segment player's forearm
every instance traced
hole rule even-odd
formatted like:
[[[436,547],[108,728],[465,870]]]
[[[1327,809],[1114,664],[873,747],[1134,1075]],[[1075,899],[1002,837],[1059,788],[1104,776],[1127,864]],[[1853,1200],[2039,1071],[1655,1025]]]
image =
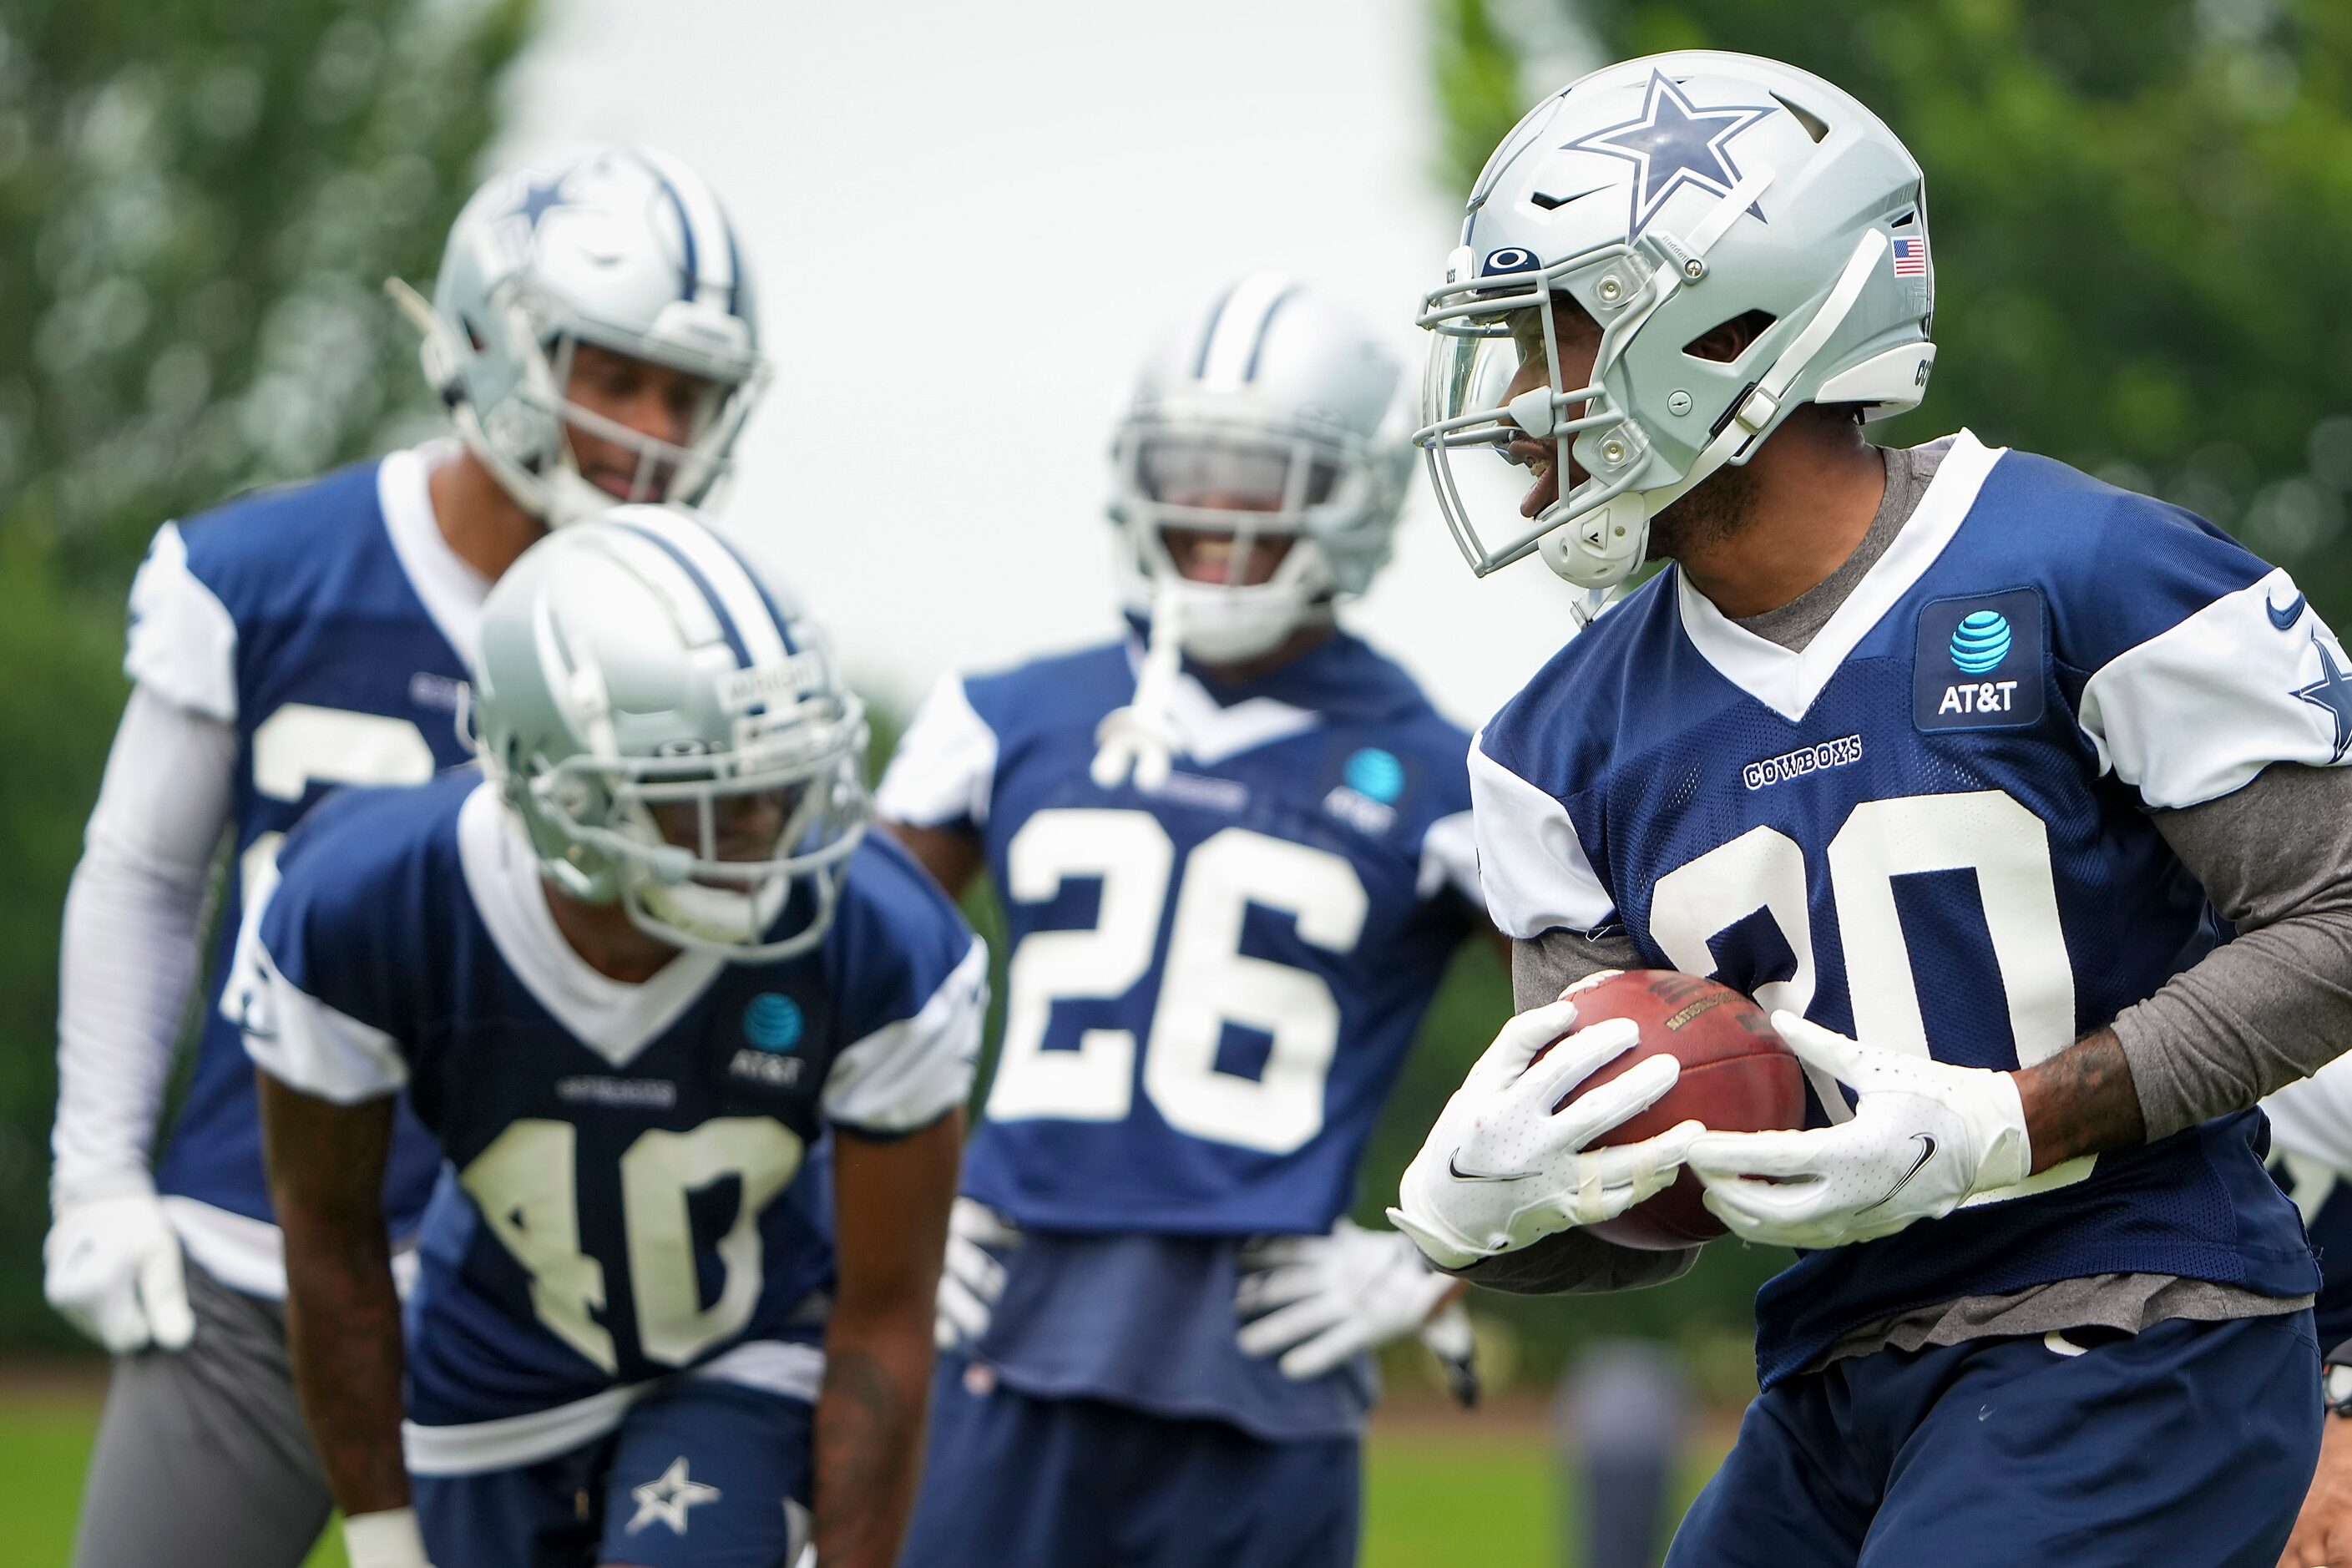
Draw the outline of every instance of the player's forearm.
[[[61,936],[58,1107],[53,1136],[52,1202],[61,1205],[147,1187],[146,1161],[173,1062],[174,1038],[197,968],[202,879],[176,881],[142,874],[94,847],[76,870],[68,897]]]
[[[1591,935],[1556,928],[1535,938],[1512,942],[1509,965],[1513,987],[1515,1011],[1524,1012],[1554,1001],[1570,985],[1605,970],[1643,968],[1646,961],[1629,937],[1619,929]]]
[[[2327,1064],[2352,1040],[2352,769],[2275,764],[2233,794],[2195,806],[2156,813],[2152,824],[2237,934],[2116,1019],[2112,1028],[2134,1083],[2146,1137],[2158,1138],[2249,1105]]]
[[[2051,1058],[2015,1074],[2032,1152],[2032,1171],[2037,1173],[2071,1158],[2136,1146],[2147,1139],[2139,1096],[2128,1062],[2113,1029],[2101,1029]]]
[[[283,1237],[288,1279],[288,1343],[297,1392],[334,1501],[349,1516],[406,1507],[409,1493],[401,1445],[403,1355],[400,1309],[390,1265],[390,1247],[380,1196],[394,1121],[394,1102],[389,1097],[344,1106],[305,1094],[265,1071],[256,1076],[271,1198]]]
[[[2328,1064],[2352,1041],[2352,909],[2314,910],[2236,937],[2116,1020],[2115,1029],[2139,1088],[2142,1111],[2152,1136],[2160,1136],[2252,1104]]]
[[[837,1314],[827,1339],[825,1376],[815,1420],[814,1515],[818,1560],[828,1568],[889,1568],[896,1561],[919,1477],[926,1402],[932,1363],[932,1331],[929,1302],[908,1308],[845,1319]]]
[[[146,1158],[172,1064],[173,1044],[198,966],[202,903],[212,857],[226,824],[239,742],[234,727],[176,707],[134,688],[117,732],[66,904],[60,940],[59,1085],[52,1196],[60,1205],[147,1186]]]
[[[286,1240],[289,1289],[287,1324],[289,1353],[300,1404],[334,1501],[348,1516],[407,1506],[410,1489],[401,1448],[403,1359],[400,1311],[382,1217],[312,1213],[280,1200],[278,1214]]]

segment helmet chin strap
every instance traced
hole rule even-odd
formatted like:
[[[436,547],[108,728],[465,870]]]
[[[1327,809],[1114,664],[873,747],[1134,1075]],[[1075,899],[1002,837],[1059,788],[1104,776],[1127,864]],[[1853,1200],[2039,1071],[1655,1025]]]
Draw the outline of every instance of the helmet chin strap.
[[[640,877],[632,888],[636,900],[657,920],[682,931],[715,942],[738,944],[757,942],[782,909],[790,887],[781,876],[743,889],[709,888],[664,873],[657,855],[648,875]]]
[[[1154,595],[1150,636],[1132,700],[1105,717],[1097,730],[1097,752],[1089,770],[1096,784],[1106,790],[1118,788],[1132,776],[1136,787],[1148,793],[1164,787],[1181,742],[1171,715],[1171,698],[1181,671],[1181,593],[1175,585],[1162,583]]]
[[[1607,589],[1623,582],[1646,558],[1650,521],[1727,464],[1745,462],[1752,444],[1776,425],[1788,390],[1846,321],[1887,249],[1887,236],[1874,228],[1864,233],[1822,304],[1764,375],[1741,399],[1722,428],[1680,479],[1664,487],[1614,495],[1600,507],[1543,536],[1537,549],[1550,569],[1564,579],[1587,589]],[[1565,496],[1553,506],[1568,505]]]

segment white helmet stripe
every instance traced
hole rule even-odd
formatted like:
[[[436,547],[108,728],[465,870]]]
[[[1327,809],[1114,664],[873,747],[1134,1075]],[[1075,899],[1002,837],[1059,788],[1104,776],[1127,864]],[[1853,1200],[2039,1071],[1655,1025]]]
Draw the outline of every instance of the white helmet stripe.
[[[1206,329],[1195,374],[1205,387],[1229,391],[1246,384],[1255,370],[1274,316],[1297,286],[1293,279],[1276,272],[1259,272],[1243,278],[1230,290]]]
[[[620,521],[665,545],[691,577],[724,624],[731,625],[730,641],[739,641],[745,668],[761,668],[781,663],[793,654],[788,637],[768,598],[738,557],[702,529],[690,526],[658,510],[632,508]]]

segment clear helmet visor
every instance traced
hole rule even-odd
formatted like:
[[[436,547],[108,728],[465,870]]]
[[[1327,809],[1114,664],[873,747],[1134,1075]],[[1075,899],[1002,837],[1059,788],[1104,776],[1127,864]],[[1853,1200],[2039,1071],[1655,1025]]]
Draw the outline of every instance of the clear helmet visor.
[[[1544,463],[1559,461],[1558,446],[1538,441],[1508,418],[1511,385],[1522,368],[1518,342],[1509,334],[1487,336],[1442,336],[1433,345],[1424,379],[1424,416],[1430,426],[1417,439],[1447,527],[1474,566],[1483,572],[1502,564],[1517,531],[1534,527],[1547,491]]]
[[[1188,516],[1204,527],[1233,527],[1237,521],[1258,531],[1303,528],[1311,510],[1330,502],[1342,471],[1339,453],[1305,442],[1247,441],[1189,431],[1142,435],[1134,444],[1132,482],[1136,494],[1160,510],[1165,526]]]
[[[1532,553],[1549,533],[1597,515],[1630,489],[1642,469],[1648,441],[1618,409],[1602,384],[1646,314],[1637,290],[1603,330],[1591,366],[1565,364],[1552,302],[1567,274],[1601,268],[1633,276],[1622,247],[1613,247],[1507,282],[1437,290],[1429,297],[1421,324],[1433,331],[1423,386],[1423,426],[1414,433],[1448,529],[1474,570],[1483,575]],[[1580,454],[1601,454],[1598,474],[1578,460]]]

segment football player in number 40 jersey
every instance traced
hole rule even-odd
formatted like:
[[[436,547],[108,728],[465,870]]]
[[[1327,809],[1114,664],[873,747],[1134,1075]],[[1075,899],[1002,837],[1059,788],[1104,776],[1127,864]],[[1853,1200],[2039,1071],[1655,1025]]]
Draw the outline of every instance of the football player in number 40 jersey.
[[[309,1552],[331,1506],[287,1382],[281,1315],[285,1267],[264,1184],[252,1072],[222,990],[240,910],[266,891],[280,837],[333,785],[420,782],[464,758],[454,721],[487,585],[548,527],[628,498],[692,500],[711,488],[762,378],[749,277],[716,197],[691,171],[650,152],[613,151],[489,180],[452,226],[432,306],[401,292],[427,330],[424,365],[463,438],[396,453],[304,484],[259,492],[158,533],[132,589],[127,703],[65,911],[53,1226],[45,1251],[47,1296],[59,1310],[119,1355],[84,1495],[75,1562],[82,1568],[293,1568]],[[148,1160],[187,992],[199,972],[198,930],[210,863],[225,834],[234,855],[187,1102],[152,1174]],[[386,1215],[399,1238],[412,1235],[436,1168],[429,1140],[405,1117],[387,1172]]]
[[[2324,1065],[2352,1035],[2352,686],[2339,641],[2289,578],[2194,516],[1966,433],[1906,451],[1869,445],[1859,421],[1915,405],[1932,362],[1930,240],[1920,170],[1889,129],[1845,92],[1799,69],[1739,55],[1689,52],[1615,64],[1535,109],[1489,160],[1426,324],[1435,330],[1425,441],[1458,533],[1480,571],[1537,548],[1572,582],[1605,590],[1651,555],[1672,563],[1581,631],[1486,728],[1471,757],[1481,876],[1533,1018],[1507,1031],[1441,1117],[1404,1181],[1400,1219],[1446,1268],[1527,1290],[1587,1288],[1673,1274],[1680,1255],[1628,1256],[1585,1231],[1685,1161],[1734,1234],[1801,1252],[1758,1297],[1759,1397],[1670,1552],[1676,1568],[2176,1563],[2273,1568],[2321,1438],[2313,1258],[2292,1206],[2264,1173],[2259,1097]],[[1550,1104],[1612,1048],[1599,1025],[1529,1070],[1531,1048],[1574,1023],[1564,985],[1601,968],[1642,965],[1713,974],[1769,1005],[1815,1091],[1810,1131],[1664,1134],[1630,1163],[1626,1147],[1585,1153]],[[1532,479],[1507,539],[1486,542],[1507,511],[1466,510],[1484,444]]]
[[[1362,592],[1387,556],[1409,449],[1389,425],[1400,369],[1378,341],[1339,309],[1277,275],[1245,277],[1190,311],[1148,366],[1116,447],[1116,506],[1136,635],[998,674],[946,679],[920,711],[883,782],[878,814],[951,890],[985,867],[1003,902],[1011,942],[1005,1031],[984,1113],[969,1154],[944,1287],[934,1437],[907,1561],[930,1568],[1349,1564],[1356,1552],[1359,1428],[1370,1392],[1365,1348],[1423,1328],[1452,1291],[1402,1237],[1346,1222],[1358,1157],[1444,966],[1474,925],[1463,733],[1439,716],[1403,671],[1332,623],[1333,600]],[[1455,1355],[1467,1357],[1459,1310],[1440,1315]]]
[[[483,774],[459,771],[421,789],[359,791],[322,805],[286,844],[280,879],[238,953],[258,974],[247,1045],[260,1068],[271,1192],[288,1238],[289,1335],[300,1397],[349,1535],[383,1568],[626,1563],[641,1568],[796,1564],[812,1540],[827,1568],[891,1568],[913,1492],[930,1369],[932,1310],[955,1176],[959,1121],[984,1012],[986,953],[931,879],[888,839],[866,835],[863,716],[809,626],[765,576],[680,508],[624,507],[541,542],[516,563],[484,605],[478,711]],[[395,1094],[404,1089],[448,1163],[423,1226],[404,1361],[378,1193]]]

